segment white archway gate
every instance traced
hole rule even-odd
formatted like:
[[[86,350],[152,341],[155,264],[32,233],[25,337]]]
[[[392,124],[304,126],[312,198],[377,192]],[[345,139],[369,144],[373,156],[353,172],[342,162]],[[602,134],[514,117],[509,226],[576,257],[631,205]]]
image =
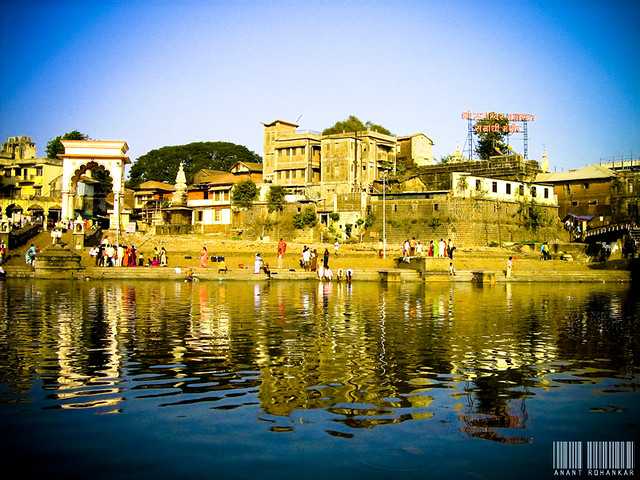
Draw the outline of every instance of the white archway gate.
[[[104,168],[112,177],[114,198],[113,213],[110,220],[110,228],[118,231],[121,230],[121,214],[124,191],[124,169],[126,164],[131,162],[126,154],[128,147],[126,141],[95,140],[61,140],[66,152],[58,156],[63,159],[62,194],[61,216],[63,220],[73,219],[74,213],[74,200],[78,179],[89,169]]]

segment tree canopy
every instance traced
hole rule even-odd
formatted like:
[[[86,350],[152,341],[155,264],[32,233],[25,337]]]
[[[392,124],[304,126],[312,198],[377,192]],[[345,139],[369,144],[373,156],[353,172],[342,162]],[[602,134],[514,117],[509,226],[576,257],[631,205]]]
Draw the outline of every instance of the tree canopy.
[[[182,145],[162,147],[151,151],[139,157],[130,169],[128,185],[134,187],[143,182],[150,180],[162,181],[174,183],[180,162],[183,161],[187,183],[191,183],[196,172],[202,169],[207,169],[228,171],[237,161],[254,162],[261,163],[262,159],[259,155],[242,145],[238,145],[230,142],[221,142],[198,142]]]
[[[488,118],[476,121],[476,126],[488,126],[499,125],[499,129],[494,129],[497,131],[485,132],[481,132],[477,133],[479,140],[475,150],[479,157],[484,160],[488,159],[492,156],[500,155],[508,152],[507,143],[504,141],[506,136],[505,127],[508,128],[509,122],[507,118],[503,116],[499,116],[496,118]]]
[[[369,130],[375,131],[387,135],[391,135],[391,132],[383,126],[368,121],[363,123],[361,120],[354,115],[350,115],[346,120],[336,122],[333,126],[322,131],[323,135],[333,134],[347,132],[355,132]]]
[[[232,197],[233,203],[241,207],[249,208],[258,195],[258,189],[255,183],[251,180],[248,180],[237,183],[232,190]]]
[[[64,134],[64,135],[55,137],[48,142],[46,149],[47,157],[50,158],[57,158],[58,154],[64,154],[64,147],[61,140],[86,140],[89,138],[87,134],[82,133],[76,130],[72,131]]]

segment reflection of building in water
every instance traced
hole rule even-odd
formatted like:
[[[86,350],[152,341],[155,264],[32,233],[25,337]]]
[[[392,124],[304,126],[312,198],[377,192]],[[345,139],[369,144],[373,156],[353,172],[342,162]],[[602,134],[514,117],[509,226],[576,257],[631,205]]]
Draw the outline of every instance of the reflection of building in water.
[[[197,295],[197,302],[192,298],[192,312],[190,316],[189,335],[185,340],[185,345],[191,350],[210,355],[219,360],[231,361],[230,345],[231,335],[231,328],[230,317],[226,300],[226,285],[220,283],[215,289],[205,283],[199,284],[189,284],[194,291],[193,295]]]
[[[156,389],[159,375],[170,390],[160,401],[184,406],[193,401],[221,402],[224,407],[252,404],[257,398],[265,413],[286,416],[299,409],[324,409],[346,428],[362,428],[417,419],[427,420],[452,407],[459,414],[460,430],[469,435],[504,442],[527,441],[528,418],[524,402],[529,390],[542,386],[557,359],[607,357],[628,366],[634,340],[619,339],[620,322],[607,322],[608,317],[630,315],[625,301],[607,301],[608,290],[602,296],[583,286],[541,292],[534,286],[475,288],[470,285],[414,285],[334,284],[274,282],[270,284],[219,283],[82,283],[70,288],[51,283],[6,286],[0,285],[0,314],[31,308],[26,315],[10,319],[0,318],[0,341],[7,345],[0,353],[0,374],[15,379],[9,388],[27,391],[35,371],[47,390],[56,390],[52,397],[71,407],[102,407],[122,401],[119,390],[134,383],[137,394],[144,387],[144,377],[153,372],[154,383],[146,387]]]

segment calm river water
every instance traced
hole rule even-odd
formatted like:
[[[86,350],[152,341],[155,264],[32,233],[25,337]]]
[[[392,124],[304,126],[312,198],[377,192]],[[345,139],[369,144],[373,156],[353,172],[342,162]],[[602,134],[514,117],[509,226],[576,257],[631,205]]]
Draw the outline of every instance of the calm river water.
[[[26,474],[58,478],[475,478],[552,478],[552,441],[632,440],[638,436],[640,417],[640,300],[630,286],[569,284],[501,285],[495,287],[399,285],[290,283],[65,282],[12,280],[0,283],[0,419],[4,467],[14,463]]]

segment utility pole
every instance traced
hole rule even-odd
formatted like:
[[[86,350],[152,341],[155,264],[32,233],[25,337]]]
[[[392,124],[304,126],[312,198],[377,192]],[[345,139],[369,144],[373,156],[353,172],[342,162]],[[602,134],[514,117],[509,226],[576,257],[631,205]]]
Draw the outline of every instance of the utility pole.
[[[386,170],[383,176],[383,259],[386,259]]]

